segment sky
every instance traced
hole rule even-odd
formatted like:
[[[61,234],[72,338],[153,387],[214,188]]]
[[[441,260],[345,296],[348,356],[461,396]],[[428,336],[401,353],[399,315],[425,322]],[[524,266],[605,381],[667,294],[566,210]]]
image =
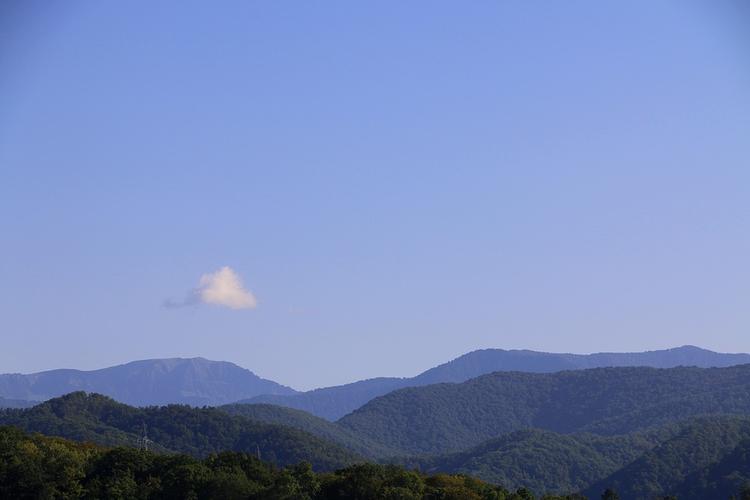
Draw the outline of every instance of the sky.
[[[137,359],[196,356],[229,361],[301,390],[379,376],[411,376],[476,348],[522,348],[559,352],[638,351],[691,344],[726,352],[750,352],[750,28],[750,6],[737,0],[529,1],[404,1],[46,2],[10,0],[0,8],[0,372],[30,372],[61,367],[94,369]]]

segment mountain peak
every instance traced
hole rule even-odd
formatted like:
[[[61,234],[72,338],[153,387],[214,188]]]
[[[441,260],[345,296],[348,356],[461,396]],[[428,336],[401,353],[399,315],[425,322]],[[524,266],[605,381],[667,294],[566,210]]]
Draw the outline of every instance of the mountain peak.
[[[90,371],[70,370],[53,370],[26,375],[0,375],[0,396],[10,399],[35,400],[41,401],[77,390],[104,394],[124,403],[141,406],[176,403],[198,406],[224,404],[263,394],[287,395],[297,393],[293,389],[259,377],[249,370],[227,361],[214,361],[199,357],[195,358],[165,358],[140,360],[105,368]]]

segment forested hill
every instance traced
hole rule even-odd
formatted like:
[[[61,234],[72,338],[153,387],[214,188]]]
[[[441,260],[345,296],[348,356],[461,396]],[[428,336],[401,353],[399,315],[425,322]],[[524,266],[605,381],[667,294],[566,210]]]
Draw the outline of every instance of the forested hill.
[[[586,355],[550,353],[522,350],[487,349],[471,352],[410,378],[381,377],[299,393],[290,388],[260,377],[248,370],[231,363],[200,358],[176,358],[143,360],[91,371],[61,369],[29,374],[0,374],[0,407],[22,407],[79,390],[107,395],[121,402],[137,406],[180,404],[217,406],[236,402],[270,404],[300,409],[332,421],[339,419],[377,397],[398,389],[447,382],[460,382],[496,371],[516,371],[540,373],[608,366],[649,366],[662,368],[677,366],[718,367],[750,363],[750,355],[717,353],[691,346],[672,349],[634,353],[602,353]]]
[[[336,420],[364,405],[369,401],[397,389],[449,382],[459,383],[486,374],[499,371],[515,371],[535,373],[548,373],[566,370],[590,369],[599,367],[640,366],[667,368],[680,366],[711,367],[724,367],[750,363],[750,354],[736,354],[718,353],[692,346],[683,346],[671,349],[631,353],[597,353],[588,355],[540,352],[527,350],[484,349],[471,352],[410,378],[377,378],[290,395],[263,395],[241,401],[243,403],[264,403],[297,408],[330,420]]]
[[[0,374],[0,397],[11,399],[41,401],[79,390],[104,394],[124,403],[139,406],[171,404],[188,404],[196,406],[225,404],[262,394],[292,394],[297,391],[272,381],[260,378],[252,372],[231,363],[207,360],[202,358],[173,358],[136,361],[121,365],[90,371],[63,369],[46,371],[27,375],[17,374]]]
[[[607,488],[617,491],[622,499],[652,499],[675,495],[681,499],[726,498],[739,491],[750,478],[749,459],[742,453],[748,451],[750,431],[750,417],[713,416],[695,418],[662,426],[648,431],[616,436],[599,436],[587,433],[563,434],[531,429],[518,431],[490,440],[463,452],[439,456],[404,459],[400,463],[431,473],[443,472],[466,474],[513,489],[522,487],[535,492],[574,492],[583,490],[588,498],[597,498]]]
[[[259,453],[264,460],[280,465],[288,465],[308,460],[317,470],[330,470],[362,460],[359,456],[341,446],[298,429],[255,421],[245,417],[232,416],[213,408],[196,408],[180,405],[159,407],[135,408],[117,402],[105,396],[76,392],[43,403],[29,409],[8,409],[0,411],[0,425],[11,425],[27,431],[112,446],[137,446],[145,428],[150,446],[153,450],[185,453],[198,457],[227,450]]]
[[[641,499],[662,498],[670,495],[681,500],[727,499],[742,488],[750,485],[750,418],[713,418],[698,419],[688,424],[672,437],[613,474],[589,486],[584,492],[590,498],[595,498],[602,488],[610,488],[617,491],[623,499]]]
[[[234,404],[218,407],[218,409],[232,415],[247,417],[256,421],[282,425],[302,430],[323,439],[337,444],[368,459],[378,459],[396,455],[398,451],[384,446],[377,442],[361,436],[342,426],[300,410],[278,406],[262,404]]]
[[[688,345],[671,349],[625,353],[602,353],[584,354],[552,353],[524,350],[483,349],[468,353],[454,360],[426,371],[412,379],[415,386],[446,382],[462,382],[479,376],[497,371],[514,371],[540,373],[597,368],[638,366],[658,368],[671,368],[681,366],[691,366],[704,368],[733,366],[743,364],[750,364],[750,354],[740,353],[719,353],[693,346]]]
[[[270,404],[298,409],[329,420],[334,421],[360,407],[375,398],[401,388],[410,386],[410,379],[385,377],[365,380],[343,385],[323,388],[292,395],[263,395],[238,401],[241,404]]]
[[[524,491],[512,493],[499,486],[491,485],[470,477],[441,474],[430,476],[396,467],[370,464],[358,464],[329,473],[315,473],[307,463],[301,463],[282,469],[246,453],[224,452],[199,460],[190,456],[157,454],[147,451],[122,448],[110,449],[37,435],[28,435],[9,427],[0,427],[0,499],[148,499],[265,500],[367,500],[382,499],[427,500],[445,499],[478,500],[534,500],[533,496]],[[561,496],[546,500],[567,500]]]
[[[315,474],[304,464],[287,464],[284,470],[258,460],[255,452],[222,452],[202,458],[124,448],[110,449],[38,435],[24,435],[21,430],[0,426],[0,498],[165,498],[350,499],[396,498],[434,500],[439,498],[505,500],[569,500],[598,499],[607,488],[616,491],[623,500],[676,497],[682,499],[728,499],[746,489],[750,478],[750,419],[738,417],[705,417],[641,433],[613,437],[584,434],[562,435],[546,431],[520,430],[461,453],[439,457],[404,459],[405,468],[372,464],[357,464],[325,474]],[[61,418],[69,420],[88,420],[80,411],[66,412]],[[174,415],[176,427],[185,422],[182,415]],[[201,429],[201,439],[215,439]],[[583,489],[586,497],[574,493]],[[489,485],[471,476],[493,483]],[[422,472],[411,470],[416,465]]]
[[[693,415],[725,413],[744,415],[750,414],[750,364],[725,368],[683,368],[659,369],[636,367],[595,369],[543,374],[500,372],[476,378],[460,384],[439,384],[423,387],[402,389],[376,399],[339,421],[342,426],[405,454],[442,453],[461,450],[502,434],[531,427],[565,433],[586,431],[604,435],[622,434],[683,419]]]

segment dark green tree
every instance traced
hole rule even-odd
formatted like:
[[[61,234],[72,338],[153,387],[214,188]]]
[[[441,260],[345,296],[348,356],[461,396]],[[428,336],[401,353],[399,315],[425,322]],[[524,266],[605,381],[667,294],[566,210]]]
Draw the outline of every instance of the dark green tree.
[[[602,493],[601,498],[603,500],[619,500],[619,496],[616,491],[610,488],[608,488]]]

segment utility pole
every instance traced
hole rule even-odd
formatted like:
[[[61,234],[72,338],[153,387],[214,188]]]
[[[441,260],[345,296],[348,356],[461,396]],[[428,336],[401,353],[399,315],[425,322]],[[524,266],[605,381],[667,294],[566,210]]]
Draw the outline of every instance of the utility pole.
[[[147,435],[147,426],[144,420],[142,424],[142,434],[138,442],[140,450],[147,451],[149,450],[149,446],[152,442]]]

